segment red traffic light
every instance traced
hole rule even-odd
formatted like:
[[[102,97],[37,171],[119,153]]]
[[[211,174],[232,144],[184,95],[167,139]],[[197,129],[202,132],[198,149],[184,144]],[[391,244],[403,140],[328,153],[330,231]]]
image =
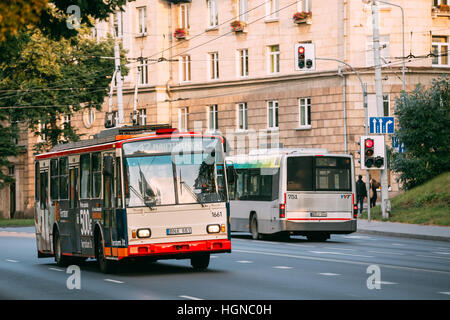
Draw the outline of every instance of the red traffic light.
[[[304,54],[305,52],[305,48],[301,46],[298,48],[298,53],[300,54]]]
[[[374,140],[372,139],[366,139],[365,142],[365,147],[368,148],[372,148],[374,145]]]

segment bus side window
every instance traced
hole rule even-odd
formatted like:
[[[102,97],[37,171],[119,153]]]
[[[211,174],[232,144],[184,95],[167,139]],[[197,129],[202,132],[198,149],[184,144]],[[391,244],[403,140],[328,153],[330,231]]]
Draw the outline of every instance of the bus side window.
[[[36,162],[35,165],[35,202],[38,202],[40,199],[40,195],[39,170],[39,162]]]
[[[67,200],[68,198],[68,188],[69,186],[68,181],[69,183],[68,174],[68,161],[67,157],[63,158],[59,158],[59,198],[61,200]]]
[[[58,200],[59,196],[59,176],[58,163],[58,159],[51,159],[50,164],[50,194],[51,200]]]
[[[91,172],[90,168],[91,166],[91,161],[90,154],[82,154],[80,157],[80,199],[86,199],[90,198],[91,176]]]
[[[78,168],[71,168],[69,172],[70,176],[70,208],[77,208],[78,206]]]
[[[42,172],[41,171],[39,180],[40,182],[40,207],[43,211],[44,210],[48,208],[47,199],[48,201],[48,171],[44,171],[46,172]]]
[[[100,198],[101,190],[101,157],[100,153],[93,153],[92,156],[92,198]]]

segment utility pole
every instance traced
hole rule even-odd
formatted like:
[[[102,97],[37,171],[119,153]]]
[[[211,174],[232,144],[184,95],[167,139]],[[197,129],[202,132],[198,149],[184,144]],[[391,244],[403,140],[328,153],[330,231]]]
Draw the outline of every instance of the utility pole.
[[[379,27],[379,8],[375,0],[372,0],[371,4],[372,14],[373,36],[373,49],[374,57],[375,79],[376,100],[377,114],[379,117],[384,116],[383,100],[382,81],[381,65],[380,50]],[[388,182],[387,171],[388,169],[386,165],[386,169],[380,170],[381,194],[381,203],[382,215],[383,219],[389,218],[390,205],[388,189]]]
[[[122,89],[123,85],[123,80],[121,75],[120,56],[120,52],[118,35],[115,30],[114,25],[114,14],[110,14],[110,22],[112,34],[114,37],[114,58],[115,62],[116,80],[117,97],[118,111],[118,122],[117,126],[124,126],[124,120],[123,97],[123,93]],[[121,25],[118,21],[118,25],[119,33],[121,30]]]

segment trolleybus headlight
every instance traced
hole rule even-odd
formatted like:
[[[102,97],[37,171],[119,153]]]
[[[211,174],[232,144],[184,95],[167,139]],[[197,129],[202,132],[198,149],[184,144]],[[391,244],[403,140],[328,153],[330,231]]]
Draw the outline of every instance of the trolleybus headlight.
[[[137,237],[140,238],[149,238],[151,235],[151,230],[149,229],[138,229],[137,232]]]
[[[207,228],[207,232],[210,233],[219,233],[221,229],[220,225],[216,224],[212,224],[214,225],[208,225]]]

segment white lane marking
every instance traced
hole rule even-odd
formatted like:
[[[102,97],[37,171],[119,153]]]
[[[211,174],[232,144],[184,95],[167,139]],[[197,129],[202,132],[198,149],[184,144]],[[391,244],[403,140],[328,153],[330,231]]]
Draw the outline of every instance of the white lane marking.
[[[104,281],[110,282],[114,283],[123,284],[124,282],[112,279],[104,279]]]
[[[63,271],[65,270],[61,269],[50,267],[49,270],[57,271],[61,272],[65,272]]]
[[[415,255],[418,257],[423,257],[430,258],[441,259],[450,260],[450,257],[440,257],[436,256],[422,255]]]
[[[332,276],[337,276],[341,274],[329,273],[319,273],[319,275]]]
[[[11,259],[6,259],[6,261],[13,263],[18,263],[19,261]]]
[[[292,269],[292,267],[286,266],[275,266],[272,268],[281,269]]]
[[[360,239],[373,240],[375,240],[370,237],[366,236],[359,236],[353,235],[355,236],[344,236],[345,238],[354,239]]]
[[[450,295],[450,292],[437,292],[440,294]]]
[[[241,261],[237,261],[235,262],[245,264],[254,263],[252,261],[240,260]]]
[[[343,253],[338,252],[320,251],[310,251],[310,252],[318,254],[327,254],[342,255],[358,257],[373,258],[373,256],[359,255]]]
[[[404,244],[397,243],[393,243],[390,245],[399,246],[404,246]]]
[[[211,255],[210,258],[215,259],[213,258],[217,258],[219,257],[215,255]]]
[[[338,248],[340,247],[322,247],[326,249],[341,250],[352,251],[356,251],[356,249]]]
[[[283,257],[299,259],[319,261],[332,262],[347,264],[367,266],[375,263],[372,262],[367,262],[347,260],[343,260],[331,258],[319,257],[299,255],[287,254],[277,253],[271,252],[253,251],[245,250],[235,249],[232,251],[237,252],[253,254],[259,254],[263,255]],[[376,263],[378,266],[393,269],[423,272],[438,273],[443,274],[450,275],[450,271],[427,269],[410,267]]]
[[[450,253],[446,252],[433,252],[431,253],[439,254],[450,255]]]
[[[385,281],[375,281],[376,284],[381,284],[390,285],[397,284],[397,283]]]
[[[376,253],[386,254],[399,255],[405,255],[402,253],[389,252],[383,251],[377,251],[371,250],[367,252]]]
[[[185,295],[181,295],[178,297],[191,300],[203,300],[203,299],[190,296]]]

